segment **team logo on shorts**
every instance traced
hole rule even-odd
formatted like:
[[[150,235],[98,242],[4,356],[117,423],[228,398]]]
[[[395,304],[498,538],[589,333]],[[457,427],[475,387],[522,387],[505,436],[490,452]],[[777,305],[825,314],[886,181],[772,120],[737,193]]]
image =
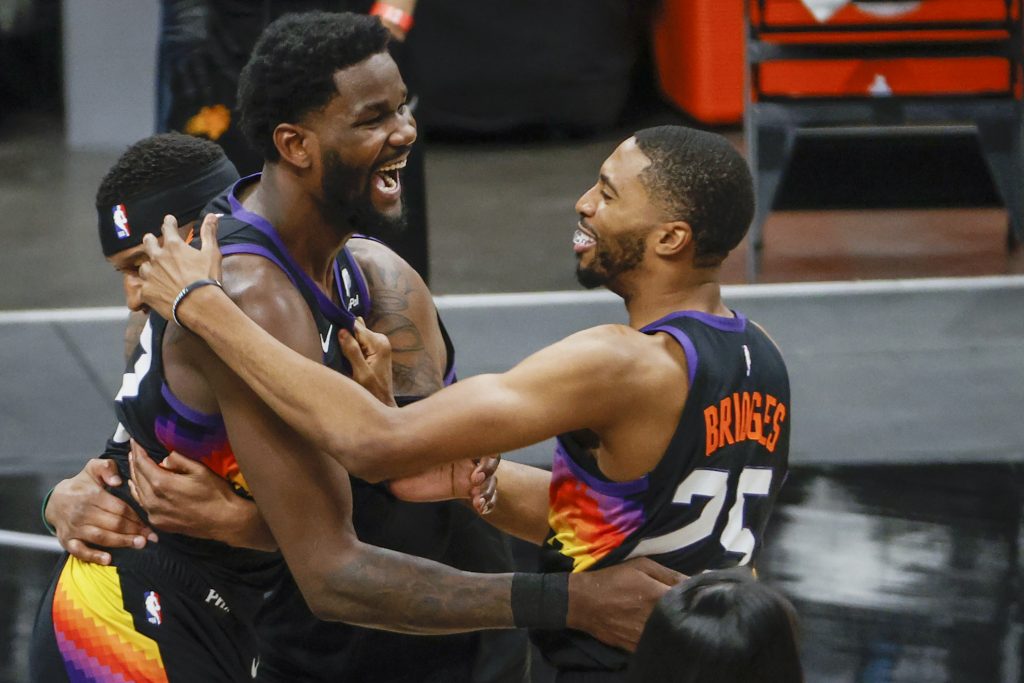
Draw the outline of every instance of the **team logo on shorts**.
[[[146,591],[144,595],[147,621],[151,624],[159,626],[162,622],[162,610],[159,595],[153,591]]]
[[[120,239],[128,238],[131,234],[126,213],[126,209],[124,204],[119,204],[112,208],[116,236]]]

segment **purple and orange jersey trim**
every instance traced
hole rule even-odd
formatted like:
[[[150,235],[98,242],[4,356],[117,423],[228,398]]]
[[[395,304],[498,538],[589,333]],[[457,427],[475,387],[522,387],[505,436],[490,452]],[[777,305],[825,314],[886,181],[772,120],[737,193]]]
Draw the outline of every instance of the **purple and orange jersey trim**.
[[[168,679],[157,642],[135,630],[132,615],[125,610],[117,568],[82,562],[69,556],[55,589],[52,616],[57,644],[71,683],[167,683]]]
[[[647,477],[629,482],[610,482],[601,480],[588,473],[575,463],[559,442],[555,450],[549,494],[550,502],[548,522],[554,534],[549,541],[563,555],[573,560],[573,572],[583,571],[591,567],[619,546],[643,524],[645,518],[642,503],[630,497],[647,490]]]
[[[218,414],[211,415],[200,412],[182,403],[164,383],[161,389],[162,395],[171,411],[156,418],[154,425],[155,436],[168,451],[175,451],[208,467],[215,473],[245,491],[249,490],[231,448],[223,418]]]

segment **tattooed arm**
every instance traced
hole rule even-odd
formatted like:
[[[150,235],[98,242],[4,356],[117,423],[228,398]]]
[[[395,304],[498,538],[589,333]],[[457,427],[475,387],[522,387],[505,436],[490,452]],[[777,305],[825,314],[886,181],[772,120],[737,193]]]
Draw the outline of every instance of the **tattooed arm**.
[[[390,342],[395,395],[422,397],[432,394],[442,387],[447,353],[430,292],[419,274],[405,261],[389,248],[375,241],[355,238],[349,241],[348,246],[363,272],[370,294],[371,308],[365,322],[371,330],[386,335]]]
[[[374,240],[355,238],[346,243],[365,277],[370,297],[370,310],[365,322],[370,329],[388,337],[391,349],[392,378],[395,396],[408,398],[423,398],[442,388],[447,367],[451,361],[431,294],[421,276],[403,259],[388,247]],[[416,502],[423,502],[462,497],[456,491],[454,482],[468,478],[475,469],[474,462],[468,460],[455,463],[448,463],[408,477],[389,480],[389,489],[400,499]],[[437,482],[450,482],[454,485],[450,490]]]

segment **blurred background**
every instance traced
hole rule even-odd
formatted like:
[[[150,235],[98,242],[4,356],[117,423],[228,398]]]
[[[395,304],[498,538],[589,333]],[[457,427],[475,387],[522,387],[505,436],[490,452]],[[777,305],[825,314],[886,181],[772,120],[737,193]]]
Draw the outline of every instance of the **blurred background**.
[[[790,478],[771,524],[760,571],[793,598],[801,614],[808,681],[1021,681],[1024,439],[1024,258],[1022,254],[1021,40],[1019,0],[822,1],[810,0],[519,0],[513,4],[419,0],[413,28],[396,53],[415,98],[422,154],[421,217],[395,247],[427,277],[457,344],[461,375],[504,369],[537,347],[587,325],[622,319],[621,305],[608,295],[573,293],[573,205],[616,144],[640,127],[674,122],[719,131],[749,156],[757,178],[759,215],[751,236],[724,264],[727,300],[776,335],[790,364],[797,415]],[[123,298],[120,283],[96,247],[93,199],[100,178],[127,145],[166,126],[219,139],[245,171],[247,153],[209,111],[234,102],[226,76],[270,15],[327,3],[227,0],[166,3],[147,0],[0,0],[0,414],[0,530],[41,534],[38,507],[44,492],[99,451],[112,425],[109,402],[119,381]],[[26,642],[55,554],[5,544],[0,555],[0,683],[25,680]],[[510,457],[544,465],[551,450],[542,445]],[[188,50],[188,39],[219,49]]]

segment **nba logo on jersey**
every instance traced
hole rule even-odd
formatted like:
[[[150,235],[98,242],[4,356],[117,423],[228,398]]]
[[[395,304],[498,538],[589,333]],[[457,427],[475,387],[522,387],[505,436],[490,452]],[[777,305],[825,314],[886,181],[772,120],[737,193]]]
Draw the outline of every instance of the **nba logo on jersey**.
[[[159,626],[162,622],[162,611],[159,596],[155,591],[148,591],[144,593],[144,597],[147,621],[151,624]]]
[[[352,287],[352,282],[350,274],[347,268],[343,268],[341,272],[346,297],[348,297],[347,308],[350,311],[359,305],[359,295],[357,294],[353,296],[351,291]]]
[[[130,229],[127,218],[125,204],[119,204],[112,208],[116,234],[119,239],[124,239],[130,236]]]

